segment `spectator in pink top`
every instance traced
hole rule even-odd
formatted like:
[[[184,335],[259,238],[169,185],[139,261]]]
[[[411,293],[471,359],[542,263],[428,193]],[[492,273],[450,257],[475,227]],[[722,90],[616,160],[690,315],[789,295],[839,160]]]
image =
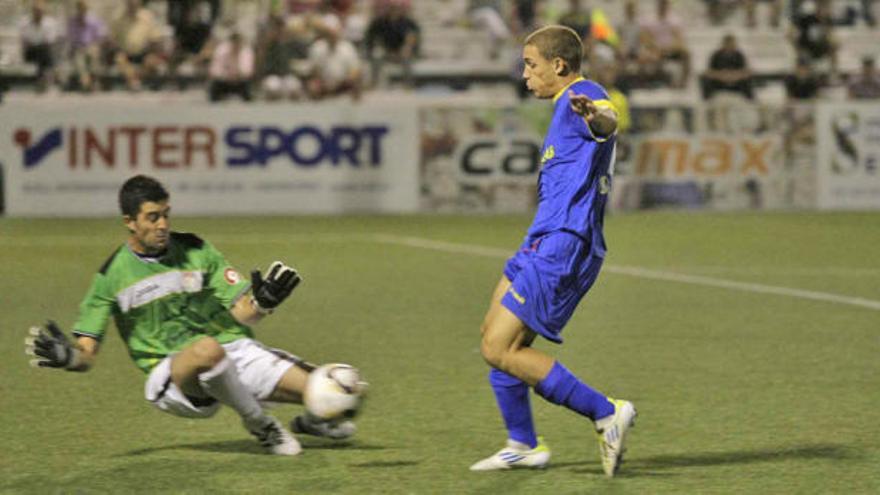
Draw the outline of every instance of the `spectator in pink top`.
[[[657,0],[657,19],[643,23],[642,29],[649,38],[649,42],[656,46],[664,60],[672,60],[681,64],[680,75],[674,84],[682,89],[687,83],[690,73],[691,61],[684,37],[681,21],[674,15],[669,12],[669,0]]]
[[[251,87],[251,82],[254,75],[254,51],[243,39],[240,33],[234,31],[228,40],[221,43],[214,51],[210,65],[209,101],[216,102],[224,99],[230,95],[236,95],[247,101],[252,100]]]
[[[85,91],[91,91],[95,89],[96,83],[95,75],[100,66],[101,54],[101,48],[107,37],[107,26],[98,16],[88,12],[88,4],[86,0],[77,0],[75,4],[75,14],[68,20],[67,29],[67,38],[69,54],[75,71],[76,82],[79,88]]]

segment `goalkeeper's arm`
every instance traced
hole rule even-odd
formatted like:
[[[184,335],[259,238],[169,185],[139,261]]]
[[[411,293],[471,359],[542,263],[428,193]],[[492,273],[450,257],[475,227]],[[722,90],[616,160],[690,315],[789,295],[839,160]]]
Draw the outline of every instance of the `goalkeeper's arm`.
[[[253,325],[267,315],[272,313],[276,307],[282,303],[292,292],[301,281],[301,278],[296,270],[276,260],[270,266],[264,279],[259,270],[252,271],[251,276],[252,284],[250,297],[239,299],[231,309],[231,313],[236,320],[247,325]]]
[[[53,321],[49,321],[45,327],[33,327],[29,330],[30,335],[25,341],[27,354],[35,357],[31,362],[32,366],[39,367],[64,369],[68,371],[84,372],[91,368],[95,360],[100,345],[98,340],[85,336],[79,336],[74,344]]]

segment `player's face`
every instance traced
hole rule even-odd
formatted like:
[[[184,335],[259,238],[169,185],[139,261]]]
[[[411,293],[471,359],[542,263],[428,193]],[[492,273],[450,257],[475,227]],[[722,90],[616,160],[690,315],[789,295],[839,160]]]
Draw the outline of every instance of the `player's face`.
[[[140,210],[136,218],[124,216],[125,223],[131,232],[132,247],[144,254],[153,254],[162,252],[168,245],[170,238],[170,207],[167,200],[157,202],[148,201],[141,204]]]
[[[559,79],[560,79],[556,69],[560,59],[553,61],[545,59],[540,53],[537,47],[531,44],[526,44],[523,49],[523,54],[524,66],[523,77],[529,90],[538,98],[552,98],[560,88]]]

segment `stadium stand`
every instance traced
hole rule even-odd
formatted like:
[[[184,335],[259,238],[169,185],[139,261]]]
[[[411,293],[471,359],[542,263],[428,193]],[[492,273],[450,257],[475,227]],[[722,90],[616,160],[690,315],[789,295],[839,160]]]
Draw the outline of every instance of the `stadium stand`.
[[[253,43],[269,12],[280,8],[289,20],[301,14],[292,12],[312,9],[320,22],[340,22],[347,38],[361,45],[364,30],[374,12],[389,3],[403,3],[420,26],[419,56],[411,70],[416,88],[458,90],[489,85],[502,92],[512,87],[518,76],[519,38],[522,34],[515,21],[517,2],[498,2],[500,18],[509,22],[511,36],[496,51],[487,37],[487,30],[471,15],[474,2],[463,0],[424,0],[330,1],[323,8],[318,1],[293,2],[289,0],[223,0],[213,34],[214,40],[223,40],[233,29]],[[635,103],[647,100],[672,104],[699,100],[699,77],[705,70],[712,52],[726,33],[735,35],[753,73],[758,101],[779,98],[784,79],[793,69],[797,56],[788,36],[789,22],[785,15],[779,27],[773,28],[763,17],[754,28],[747,26],[745,9],[738,9],[716,26],[709,17],[707,2],[700,0],[678,0],[672,2],[672,12],[686,21],[684,33],[687,49],[691,55],[692,69],[683,88],[622,86]],[[5,90],[24,97],[37,87],[37,69],[23,60],[19,29],[19,21],[27,15],[30,2],[18,0],[0,0],[0,93]],[[829,79],[831,84],[844,88],[846,76],[858,74],[864,56],[875,54],[880,38],[880,32],[861,18],[847,13],[846,25],[835,26],[834,35],[839,44],[839,73]],[[178,91],[182,88],[200,88],[205,94],[208,81],[203,73],[164,70],[149,87],[167,91]],[[168,9],[166,0],[151,0],[146,5],[163,24],[160,44],[167,60],[173,58],[174,30],[167,25]],[[545,23],[555,21],[567,10],[568,1],[550,0],[534,5],[536,16]],[[594,9],[599,8],[615,26],[624,19],[624,1],[596,0],[583,3]],[[91,10],[109,23],[118,15],[123,2],[108,0],[90,0]],[[123,90],[125,81],[118,70],[108,62],[99,76],[103,90]],[[73,1],[51,0],[47,2],[49,13],[64,23],[72,9]],[[61,57],[58,72],[59,89],[72,89],[67,82],[71,74],[70,62]],[[391,65],[385,75],[392,85],[399,86],[403,77],[402,68]],[[638,2],[640,19],[654,16],[655,2]],[[832,0],[832,9],[843,17],[853,2]],[[759,2],[758,15],[767,15],[769,6]],[[785,12],[792,10],[791,2],[786,2]],[[588,46],[595,50],[597,43]]]

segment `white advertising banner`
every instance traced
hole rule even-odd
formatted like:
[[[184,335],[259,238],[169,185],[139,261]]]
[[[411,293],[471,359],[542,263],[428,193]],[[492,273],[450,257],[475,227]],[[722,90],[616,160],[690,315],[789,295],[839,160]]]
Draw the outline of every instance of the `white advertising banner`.
[[[819,105],[816,119],[818,183],[818,205],[820,209],[880,209],[880,104],[835,102]]]
[[[782,141],[777,134],[741,134],[723,135],[715,133],[683,134],[653,134],[633,141],[626,186],[616,188],[619,195],[636,195],[634,207],[647,208],[670,205],[719,209],[777,208],[781,206],[782,190],[787,182],[782,165]]]
[[[176,213],[187,215],[285,213],[412,212],[419,208],[419,158],[417,113],[415,108],[374,107],[340,102],[317,105],[229,105],[185,104],[176,106],[89,104],[56,107],[5,105],[0,113],[0,162],[4,171],[6,213],[11,216],[94,216],[118,214],[117,192],[122,182],[135,173],[158,177],[170,191]]]

